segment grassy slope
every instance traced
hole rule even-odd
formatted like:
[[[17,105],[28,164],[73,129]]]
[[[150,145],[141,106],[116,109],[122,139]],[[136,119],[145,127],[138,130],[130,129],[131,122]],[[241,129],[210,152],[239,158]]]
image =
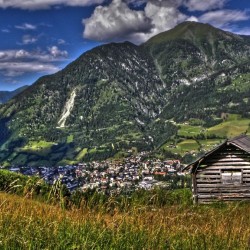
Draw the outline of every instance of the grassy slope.
[[[105,212],[100,209],[96,211],[86,208],[80,210],[76,209],[69,211],[62,210],[56,206],[47,205],[43,203],[3,193],[0,193],[0,203],[1,207],[0,220],[0,248],[3,249],[198,249],[248,249],[250,230],[250,208],[249,204],[235,204],[215,206],[200,206],[166,205],[162,207],[134,205],[128,212],[120,212],[114,209],[112,213]],[[112,198],[109,205],[112,207]]]
[[[209,128],[205,128],[201,126],[193,126],[186,123],[184,124],[178,124],[179,127],[177,135],[178,137],[183,139],[173,147],[171,146],[171,142],[168,142],[161,147],[168,151],[179,154],[183,156],[188,152],[196,152],[200,150],[207,151],[213,148],[217,145],[221,143],[227,138],[231,138],[246,132],[246,134],[250,135],[250,119],[243,118],[239,115],[235,114],[229,114],[225,121],[219,124]],[[205,136],[203,140],[196,137],[202,134]],[[206,138],[216,137],[213,139],[206,139]]]

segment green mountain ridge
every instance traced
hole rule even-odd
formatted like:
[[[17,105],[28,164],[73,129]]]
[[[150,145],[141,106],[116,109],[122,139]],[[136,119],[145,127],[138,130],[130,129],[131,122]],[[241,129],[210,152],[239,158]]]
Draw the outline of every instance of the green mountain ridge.
[[[159,34],[140,46],[135,45],[129,42],[108,44],[97,47],[85,53],[58,73],[40,78],[31,86],[4,105],[0,105],[0,124],[1,138],[0,162],[5,165],[12,164],[28,164],[32,165],[41,164],[65,164],[83,160],[102,159],[112,157],[117,154],[122,155],[131,148],[139,150],[148,150],[159,148],[170,140],[181,140],[187,138],[179,133],[180,124],[189,123],[196,119],[205,128],[211,127],[223,121],[225,115],[232,114],[238,114],[239,119],[248,119],[250,115],[249,97],[250,93],[250,38],[237,35],[217,29],[209,25],[191,22],[186,22],[178,25],[172,30]],[[194,136],[204,137],[204,132]],[[225,137],[224,133],[221,138]]]

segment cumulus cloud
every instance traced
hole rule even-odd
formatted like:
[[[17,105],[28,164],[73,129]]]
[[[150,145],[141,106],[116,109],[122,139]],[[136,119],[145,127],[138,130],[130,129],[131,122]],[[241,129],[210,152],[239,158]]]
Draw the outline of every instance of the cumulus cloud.
[[[30,10],[47,9],[53,6],[63,5],[66,6],[89,6],[97,4],[101,4],[106,0],[21,0],[23,1],[17,0],[7,0],[9,1],[4,0],[0,0],[0,8],[16,8]]]
[[[199,17],[199,21],[203,22],[204,23],[209,23],[217,27],[222,28],[226,28],[229,23],[241,21],[244,21],[250,19],[249,15],[244,11],[236,10],[215,10],[217,11],[213,11],[206,13]]]
[[[48,49],[51,55],[55,58],[63,57],[67,57],[68,56],[68,52],[65,50],[61,51],[63,50],[61,50],[56,46],[51,46],[53,47],[49,47]]]
[[[119,38],[124,38],[131,33],[135,33],[139,32],[148,33],[153,27],[150,19],[146,16],[144,11],[138,11],[130,9],[126,3],[121,0],[115,0],[108,6],[98,6],[95,10],[91,17],[83,20],[83,24],[85,25],[84,33],[84,37],[89,39],[102,41]]]
[[[27,30],[36,30],[37,28],[37,26],[27,23],[25,23],[21,25],[16,25],[15,27],[16,29]]]
[[[185,21],[188,17],[179,11],[178,8],[181,4],[182,1],[178,0],[174,1],[175,0],[163,1],[153,1],[153,0],[148,2],[145,8],[145,12],[146,16],[150,18],[152,22],[153,26],[153,30],[152,28],[151,33],[149,36],[145,37],[147,39],[152,36],[164,31],[171,29],[179,23]]]
[[[187,0],[184,4],[188,9],[190,11],[205,11],[217,9],[223,8],[225,4],[228,0],[204,0],[206,1],[198,0]]]
[[[68,51],[61,51],[57,46],[52,46],[46,51],[28,51],[23,49],[19,50],[4,50],[0,51],[0,73],[6,77],[13,77],[22,75],[27,73],[34,72],[53,73],[59,70],[56,62],[65,61],[68,55]]]
[[[109,6],[97,6],[91,17],[83,20],[83,23],[85,27],[83,34],[84,38],[101,41],[118,40],[130,40],[136,43],[143,42],[154,35],[166,30],[172,28],[177,24],[187,19],[187,16],[181,13],[178,9],[182,2],[182,0],[170,0],[166,1],[156,0],[148,0],[144,10],[134,10],[130,8],[127,3],[121,0],[113,0]]]

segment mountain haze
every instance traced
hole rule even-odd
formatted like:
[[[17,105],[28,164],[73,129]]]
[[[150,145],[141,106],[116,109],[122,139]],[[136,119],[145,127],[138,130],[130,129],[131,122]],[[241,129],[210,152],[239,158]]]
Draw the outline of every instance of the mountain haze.
[[[135,45],[129,42],[108,44],[97,47],[85,53],[58,73],[40,78],[31,86],[4,105],[0,106],[0,117],[1,145],[0,162],[6,165],[11,164],[63,164],[85,160],[108,158],[116,154],[122,154],[129,149],[146,150],[160,147],[171,138],[177,138],[178,130],[178,123],[188,122],[192,119],[198,119],[207,128],[220,122],[222,114],[236,114],[246,118],[250,117],[249,97],[250,93],[250,37],[240,36],[217,29],[209,25],[191,22],[185,22],[166,32],[159,34],[140,46]]]
[[[23,86],[13,91],[0,91],[0,104],[6,103],[9,100],[20,93],[25,90],[28,86],[26,85],[27,86]]]

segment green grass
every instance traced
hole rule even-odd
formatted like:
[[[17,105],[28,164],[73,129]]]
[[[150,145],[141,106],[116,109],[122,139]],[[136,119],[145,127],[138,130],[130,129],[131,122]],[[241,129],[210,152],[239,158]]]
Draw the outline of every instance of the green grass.
[[[194,150],[197,151],[199,147],[199,144],[194,140],[186,140],[177,144],[177,148],[178,150],[179,148],[182,153],[185,152],[189,152]]]
[[[215,126],[208,129],[207,131],[207,135],[214,135],[221,138],[231,138],[235,136],[239,135],[246,132],[249,129],[250,119],[246,119],[240,118],[241,119],[236,119],[234,120],[230,119]]]
[[[85,148],[81,150],[76,157],[77,162],[78,161],[81,161],[87,153],[88,152],[88,148]]]
[[[196,140],[188,139],[187,140],[183,140],[183,141],[177,144],[176,143],[176,147],[172,147],[171,148],[170,143],[168,143],[162,146],[162,148],[173,153],[180,154],[182,156],[186,154],[187,153],[193,152],[193,151],[197,152],[198,151],[200,146],[199,145]]]
[[[59,165],[63,166],[68,165],[73,165],[78,163],[79,161],[64,159],[60,161],[56,164]]]
[[[199,142],[203,150],[207,151],[210,150],[218,145],[224,141],[225,140],[212,139],[209,139],[205,140],[199,140]]]
[[[178,136],[183,137],[191,137],[196,136],[200,134],[204,131],[204,128],[201,126],[194,126],[186,124],[179,124],[180,128],[178,131]]]
[[[197,152],[200,150],[206,151],[210,150],[215,147],[219,144],[223,142],[227,138],[231,138],[239,135],[246,132],[250,135],[250,119],[242,118],[241,115],[235,114],[227,114],[225,121],[219,124],[209,128],[205,128],[201,126],[194,126],[187,124],[178,124],[179,128],[177,135],[177,139],[178,138],[182,140],[180,143],[176,144],[176,147],[171,147],[171,142],[166,143],[162,146],[165,150],[180,154],[182,156],[189,152],[195,151]],[[208,138],[210,139],[200,139],[201,134],[204,138]],[[213,136],[216,139],[211,139]]]
[[[74,135],[71,135],[67,136],[67,143],[70,143],[74,141]]]
[[[31,141],[23,147],[19,149],[20,151],[29,152],[42,152],[44,153],[49,152],[52,146],[56,144],[52,142],[42,141]]]

